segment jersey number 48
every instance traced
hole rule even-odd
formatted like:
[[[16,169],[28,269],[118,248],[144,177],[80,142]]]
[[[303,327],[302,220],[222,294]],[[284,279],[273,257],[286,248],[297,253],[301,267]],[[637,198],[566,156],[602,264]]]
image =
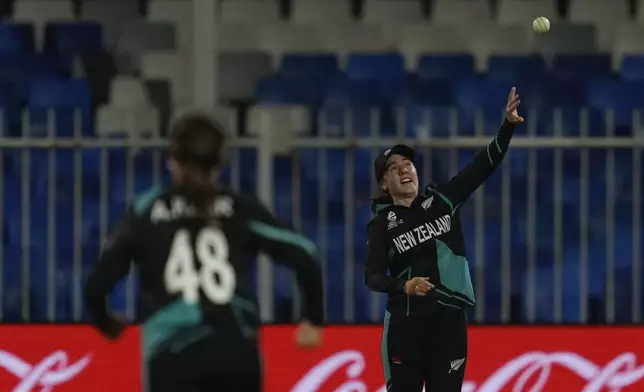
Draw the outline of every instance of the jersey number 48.
[[[189,304],[193,304],[199,301],[199,293],[201,289],[209,301],[217,305],[228,304],[233,299],[236,286],[236,278],[234,269],[229,262],[229,248],[227,240],[222,231],[211,227],[200,230],[196,238],[193,249],[188,230],[181,230],[177,232],[174,238],[169,257],[166,263],[164,276],[166,289],[171,294],[181,293],[185,302]],[[194,260],[195,256],[201,267],[197,270]]]

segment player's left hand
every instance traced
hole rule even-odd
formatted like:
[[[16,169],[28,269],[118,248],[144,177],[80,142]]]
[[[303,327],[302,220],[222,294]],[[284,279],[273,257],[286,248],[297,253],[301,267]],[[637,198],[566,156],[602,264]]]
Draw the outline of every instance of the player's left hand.
[[[519,115],[517,110],[521,102],[519,99],[519,95],[516,92],[516,87],[512,87],[509,94],[507,103],[505,109],[507,121],[513,124],[518,124],[524,122],[524,118]]]

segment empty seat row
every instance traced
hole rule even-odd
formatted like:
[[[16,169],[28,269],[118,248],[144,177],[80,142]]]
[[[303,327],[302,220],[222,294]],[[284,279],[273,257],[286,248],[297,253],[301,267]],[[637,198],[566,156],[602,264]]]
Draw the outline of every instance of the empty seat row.
[[[511,0],[501,1],[496,12],[490,1],[434,0],[428,11],[432,21],[452,23],[467,23],[473,20],[486,22],[496,20],[502,23],[527,23],[537,15],[542,15],[557,20],[556,0]],[[365,2],[360,13],[361,20],[371,23],[400,24],[424,22],[426,16],[421,1],[413,0],[378,0]],[[293,2],[290,12],[290,20],[301,23],[333,21],[339,23],[353,20],[351,2],[346,0],[330,0],[323,2],[312,0],[299,0]],[[570,20],[585,22],[622,22],[630,19],[630,8],[627,0],[617,0],[608,2],[601,0],[572,0],[567,13]],[[223,1],[219,10],[220,18],[225,21],[254,21],[258,23],[275,22],[281,19],[279,3],[272,1]],[[94,0],[82,2],[79,17],[95,18],[113,24],[138,18],[141,13],[137,2],[124,0]],[[72,1],[60,0],[27,0],[15,2],[13,18],[23,20],[67,19],[76,16]],[[150,19],[191,17],[192,3],[180,0],[159,0],[150,2],[147,15]],[[637,7],[636,19],[640,20],[642,14],[644,7]]]
[[[644,44],[640,37],[644,35],[644,25],[628,24],[621,25],[607,35],[597,34],[595,27],[588,25],[560,24],[548,34],[534,35],[526,26],[481,25],[465,30],[449,25],[410,25],[389,30],[377,25],[359,24],[338,25],[333,29],[307,24],[278,23],[259,27],[253,24],[235,23],[223,23],[217,29],[218,50],[246,51],[251,50],[269,51],[278,58],[286,52],[331,52],[343,55],[350,52],[382,52],[400,50],[411,63],[421,53],[450,53],[469,52],[475,55],[478,67],[483,69],[489,56],[503,54],[522,54],[538,52],[548,55],[555,53],[592,53],[602,49],[612,54],[615,68],[624,55],[635,53],[644,53]],[[139,59],[146,51],[171,50],[181,47],[171,24],[158,22],[152,23],[139,22],[123,25],[111,47],[117,58],[124,58],[123,68],[128,68],[127,61],[132,62],[128,70],[135,70],[139,65]],[[87,54],[100,52],[104,46],[104,32],[102,26],[90,21],[48,23],[45,33],[43,51],[48,52],[53,50],[65,54]],[[0,32],[0,56],[34,51],[34,35],[29,26],[24,24],[7,24]]]
[[[269,105],[300,105],[307,113],[296,117],[306,119],[296,123],[295,133],[316,134],[324,132],[326,136],[339,137],[348,135],[369,136],[376,126],[383,136],[403,135],[411,137],[447,136],[452,132],[464,136],[475,135],[480,124],[484,125],[483,134],[493,134],[500,121],[502,106],[512,85],[517,85],[526,111],[535,110],[535,135],[579,135],[582,116],[588,116],[587,136],[638,136],[642,134],[640,109],[644,100],[644,82],[622,81],[604,77],[583,84],[571,80],[541,78],[518,84],[512,78],[504,80],[484,79],[461,73],[459,82],[437,79],[432,80],[384,78],[380,75],[366,80],[337,76],[322,83],[310,79],[276,76],[264,79],[259,83],[255,96],[257,102]],[[156,135],[165,127],[172,112],[164,114],[151,98],[149,91],[140,79],[122,76],[112,81],[108,103],[99,107],[94,116],[88,84],[84,80],[41,79],[30,82],[25,95],[28,118],[24,118],[22,112],[23,102],[0,93],[3,135],[40,137],[51,136],[69,137],[79,134],[86,136],[119,134]],[[278,132],[282,129],[292,129],[293,112],[287,111],[275,126],[262,122],[262,127],[268,126]],[[456,129],[451,124],[454,114],[459,114]],[[350,115],[352,128],[346,128]],[[562,116],[553,114],[558,107]],[[252,134],[258,131],[250,128]]]

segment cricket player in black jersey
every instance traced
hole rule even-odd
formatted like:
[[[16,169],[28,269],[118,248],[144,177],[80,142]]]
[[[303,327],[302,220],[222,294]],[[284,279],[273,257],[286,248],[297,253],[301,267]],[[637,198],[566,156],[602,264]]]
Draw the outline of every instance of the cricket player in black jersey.
[[[404,145],[397,145],[385,151],[374,161],[374,173],[384,195],[373,201],[372,210],[377,214],[369,224],[365,282],[368,289],[389,294],[382,343],[382,360],[388,392],[421,392],[424,386],[428,392],[461,392],[467,356],[467,323],[465,309],[475,304],[474,292],[471,282],[459,215],[459,207],[491,174],[500,164],[507,150],[516,125],[524,121],[517,111],[520,102],[515,88],[511,89],[505,110],[506,117],[498,133],[489,145],[478,153],[470,164],[447,183],[428,187],[419,195],[418,179],[414,163],[414,149]]]
[[[252,392],[261,390],[260,362],[257,344],[258,319],[255,300],[251,294],[248,270],[258,251],[265,251],[276,261],[282,262],[293,269],[304,293],[306,318],[296,332],[295,340],[304,348],[320,345],[323,316],[323,292],[321,272],[312,243],[282,224],[265,208],[255,200],[214,185],[224,159],[224,133],[220,126],[203,115],[188,115],[173,126],[169,164],[174,184],[167,188],[154,189],[136,200],[120,221],[104,245],[99,262],[85,285],[85,299],[96,326],[108,338],[116,339],[126,326],[106,310],[106,298],[117,282],[127,275],[132,263],[138,267],[142,291],[141,298],[144,314],[143,347],[146,390],[154,392],[194,392],[209,391]]]

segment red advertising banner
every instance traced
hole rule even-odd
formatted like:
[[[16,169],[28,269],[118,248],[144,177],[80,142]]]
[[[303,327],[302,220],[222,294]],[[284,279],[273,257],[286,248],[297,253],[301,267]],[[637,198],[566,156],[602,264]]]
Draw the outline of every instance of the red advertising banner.
[[[644,391],[644,328],[550,327],[475,327],[470,329],[469,355],[463,392],[629,392]],[[271,327],[264,330],[264,351],[267,375],[267,391],[314,392],[349,391],[386,392],[381,365],[380,345],[382,327],[336,327],[327,329],[324,348],[305,353],[291,344],[291,327]]]
[[[629,392],[644,391],[644,328],[577,327],[475,327],[470,329],[470,349],[463,392]],[[116,343],[106,341],[89,326],[0,326],[0,391],[23,392],[37,391],[58,392],[76,391],[80,392],[97,391],[137,392],[141,390],[140,341],[138,328],[132,328]],[[380,355],[381,327],[330,327],[326,329],[324,347],[307,352],[294,346],[292,338],[293,327],[264,327],[262,342],[265,361],[265,392],[385,392]]]
[[[115,392],[139,391],[141,372],[138,328],[130,328],[118,342],[110,342],[101,337],[95,330],[87,326],[0,326],[0,391],[23,392]]]

